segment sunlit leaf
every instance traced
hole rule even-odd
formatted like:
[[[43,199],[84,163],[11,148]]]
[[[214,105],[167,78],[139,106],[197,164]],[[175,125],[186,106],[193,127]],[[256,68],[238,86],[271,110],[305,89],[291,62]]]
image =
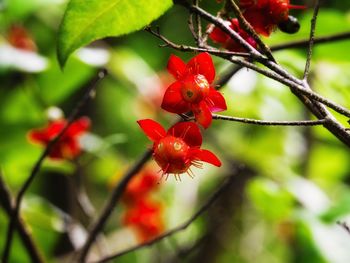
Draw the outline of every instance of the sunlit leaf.
[[[170,8],[172,4],[172,0],[135,0],[131,1],[127,0],[92,0],[88,1],[78,0],[71,0],[68,5],[62,22],[60,27],[58,39],[58,59],[62,67],[71,53],[78,48],[95,40],[110,36],[118,36],[138,30],[147,25]]]

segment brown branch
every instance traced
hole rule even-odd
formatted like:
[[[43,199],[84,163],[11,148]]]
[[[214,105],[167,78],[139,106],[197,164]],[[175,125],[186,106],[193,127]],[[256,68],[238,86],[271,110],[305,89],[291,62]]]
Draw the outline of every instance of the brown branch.
[[[313,15],[311,22],[311,26],[309,40],[309,44],[308,49],[306,62],[303,79],[306,80],[307,80],[310,69],[311,60],[314,43],[315,33],[317,18],[319,10],[320,4],[319,0],[314,0],[316,1],[315,3]]]
[[[18,219],[17,229],[22,242],[24,246],[27,251],[29,256],[33,262],[37,262],[39,263],[44,262],[44,260],[42,254],[39,250],[39,249],[36,245],[22,218]],[[14,209],[10,191],[6,185],[2,177],[1,172],[0,173],[0,204],[3,208],[6,213],[9,217],[9,219],[12,214]]]
[[[258,125],[267,126],[313,126],[322,125],[327,121],[324,119],[316,120],[312,120],[292,121],[269,121],[244,118],[229,116],[220,115],[216,114],[212,114],[212,118],[216,120],[222,120],[236,122],[241,122],[241,123]]]
[[[54,139],[50,141],[32,169],[31,173],[22,186],[17,195],[16,199],[15,204],[9,225],[7,233],[7,237],[4,249],[3,258],[2,256],[3,263],[7,263],[11,249],[11,245],[13,237],[14,229],[18,222],[18,218],[21,204],[23,197],[38,173],[44,160],[50,153],[54,146],[60,139],[67,130],[78,116],[80,113],[83,107],[92,96],[94,96],[96,87],[98,82],[106,76],[107,72],[104,68],[98,72],[98,74],[92,81],[89,87],[84,95],[79,102],[70,115],[67,119],[67,123],[58,135]]]
[[[314,44],[321,44],[333,42],[337,41],[341,41],[350,39],[350,32],[345,32],[341,33],[319,37],[315,37],[314,40]],[[273,51],[277,51],[294,48],[304,48],[309,46],[309,39],[303,39],[305,40],[294,41],[282,44],[275,45],[270,48]]]
[[[212,23],[218,27],[236,41],[244,48],[250,53],[251,57],[256,58],[264,59],[264,57],[259,51],[254,48],[235,31],[233,29],[226,25],[224,20],[219,17],[216,17],[199,7],[194,5],[190,5],[186,0],[174,0],[174,3],[181,5],[188,9],[190,12],[195,13]]]
[[[108,262],[108,261],[119,257],[129,253],[154,244],[159,242],[166,238],[171,236],[187,228],[199,217],[212,206],[212,205],[223,192],[228,187],[232,184],[234,176],[230,176],[222,185],[201,207],[197,212],[192,215],[189,219],[180,225],[151,240],[141,244],[137,245],[125,250],[112,255],[106,257],[95,262],[96,263]]]
[[[91,229],[90,227],[89,235],[84,245],[81,250],[78,258],[78,262],[85,262],[85,260],[91,247],[97,236],[103,229],[104,226],[112,212],[115,206],[121,197],[127,185],[134,175],[140,171],[144,165],[150,158],[152,155],[152,151],[148,149],[143,155],[135,164],[124,176],[120,182],[113,190],[113,191],[105,205],[100,215],[97,220],[93,223]]]
[[[276,62],[269,47],[264,43],[254,29],[244,17],[241,12],[234,0],[229,0],[229,3],[233,10],[240,24],[245,31],[251,35],[263,52],[267,57],[270,61]]]
[[[350,229],[349,225],[345,222],[337,221],[336,223],[344,229],[345,229],[348,234],[350,234]]]

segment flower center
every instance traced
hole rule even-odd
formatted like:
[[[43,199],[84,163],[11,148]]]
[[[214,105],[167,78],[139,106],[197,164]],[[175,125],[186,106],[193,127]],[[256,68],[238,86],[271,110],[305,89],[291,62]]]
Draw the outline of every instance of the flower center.
[[[191,148],[180,138],[170,136],[166,136],[157,143],[154,148],[154,158],[161,168],[167,173],[181,173],[185,172],[190,164],[187,162],[188,150]]]
[[[192,75],[188,77],[183,81],[181,89],[181,93],[183,98],[186,102],[193,103],[198,103],[208,94],[210,86],[207,80],[204,75],[198,74],[196,75]]]

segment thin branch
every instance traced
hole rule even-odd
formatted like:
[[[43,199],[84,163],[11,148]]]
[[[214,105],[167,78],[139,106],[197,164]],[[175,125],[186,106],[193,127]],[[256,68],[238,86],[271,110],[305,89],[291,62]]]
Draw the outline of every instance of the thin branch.
[[[315,120],[311,120],[291,121],[270,121],[260,120],[245,118],[236,117],[220,115],[216,114],[212,114],[212,118],[218,120],[223,120],[235,122],[241,122],[241,123],[258,125],[267,126],[310,126],[323,125],[326,121],[325,119]]]
[[[235,31],[233,29],[226,25],[225,21],[219,17],[216,17],[197,6],[191,5],[185,0],[174,0],[174,3],[181,5],[188,9],[191,12],[195,13],[204,18],[211,23],[212,23],[218,27],[236,41],[251,54],[252,57],[257,58],[263,59],[264,57],[259,51],[254,48]]]
[[[152,151],[148,149],[143,155],[129,170],[124,176],[118,185],[114,189],[97,220],[93,224],[89,231],[89,235],[84,245],[81,250],[78,258],[78,262],[85,262],[85,260],[91,247],[97,236],[103,229],[104,226],[112,212],[115,206],[121,197],[127,185],[134,175],[140,171],[144,165],[150,158],[152,155]]]
[[[241,12],[239,8],[234,0],[229,0],[229,2],[240,24],[245,31],[251,35],[268,59],[274,62],[276,62],[269,47],[264,43],[254,29],[244,17]]]
[[[18,220],[17,229],[22,242],[24,246],[27,251],[29,256],[33,262],[37,262],[39,263],[44,262],[43,256],[42,255],[35,243],[29,231],[28,231],[24,221],[20,218]],[[6,213],[9,217],[13,214],[13,208],[14,210],[11,194],[3,179],[0,170],[0,204],[4,209]]]
[[[336,34],[320,37],[314,38],[314,44],[321,44],[333,42],[337,41],[341,41],[350,39],[350,32],[344,32],[342,33]],[[309,39],[305,39],[303,40],[295,41],[282,44],[275,45],[270,48],[273,51],[278,51],[287,49],[298,48],[304,48],[309,46]]]
[[[165,44],[160,46],[163,47],[170,47],[177,50],[185,52],[207,52],[214,55],[224,55],[231,56],[246,57],[250,57],[250,53],[239,52],[235,52],[219,50],[211,47],[206,48],[200,47],[196,47],[185,45],[180,45],[176,44],[160,34],[158,27],[156,32],[149,27],[148,26],[145,30],[163,41]]]
[[[71,125],[80,113],[83,107],[92,96],[94,96],[97,83],[105,77],[107,73],[106,69],[102,69],[92,81],[86,92],[72,112],[68,118],[65,126],[55,138],[49,142],[45,149],[39,158],[34,166],[30,175],[24,183],[18,193],[16,198],[15,205],[8,228],[6,241],[2,261],[3,259],[3,263],[8,262],[14,230],[15,227],[18,222],[18,217],[21,204],[23,197],[38,173],[44,160],[50,153],[55,144],[56,144]]]
[[[310,69],[311,60],[312,56],[313,47],[314,43],[315,33],[317,18],[319,10],[320,4],[319,0],[315,0],[315,3],[313,15],[311,22],[311,27],[310,31],[309,44],[308,49],[306,62],[303,79],[306,80],[307,80]]]
[[[345,222],[337,221],[336,223],[344,229],[345,229],[348,234],[350,234],[350,229],[349,225]]]
[[[125,250],[109,256],[95,262],[96,263],[108,262],[108,261],[119,257],[129,253],[154,244],[159,242],[166,238],[171,236],[187,228],[199,217],[208,210],[221,194],[232,184],[234,176],[230,176],[222,185],[200,208],[197,212],[192,215],[189,219],[180,225],[151,240],[141,244],[137,245]]]

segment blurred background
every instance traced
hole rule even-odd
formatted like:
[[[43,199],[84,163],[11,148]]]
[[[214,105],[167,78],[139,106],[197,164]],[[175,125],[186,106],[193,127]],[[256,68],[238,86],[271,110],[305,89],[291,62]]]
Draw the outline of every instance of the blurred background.
[[[0,5],[0,170],[12,193],[17,193],[44,148],[28,140],[28,131],[46,126],[48,121],[69,115],[100,67],[106,67],[110,73],[99,85],[96,95],[83,109],[83,114],[91,119],[91,129],[79,138],[83,153],[73,160],[46,160],[24,200],[22,214],[34,238],[48,262],[64,262],[71,251],[80,247],[87,233],[87,226],[100,210],[114,185],[151,144],[135,122],[140,119],[151,118],[169,127],[176,117],[160,109],[163,92],[174,79],[165,71],[169,54],[175,54],[187,61],[194,55],[159,47],[160,41],[143,30],[123,37],[105,39],[80,49],[70,58],[64,70],[60,70],[56,57],[56,40],[58,28],[67,0],[1,0]],[[185,230],[152,246],[118,258],[118,262],[206,262],[273,263],[282,262],[315,263],[350,263],[350,234],[336,222],[350,222],[350,173],[349,150],[323,127],[268,127],[220,121],[214,121],[211,128],[203,132],[205,149],[209,149],[218,155],[224,165],[220,168],[204,165],[203,169],[193,169],[195,179],[183,174],[181,183],[171,176],[167,181],[161,181],[149,194],[153,209],[135,212],[153,218],[151,231],[143,231],[128,217],[133,209],[125,198],[116,208],[105,229],[105,233],[92,252],[96,257],[119,251],[153,237],[184,222],[211,196],[226,177],[233,176],[233,184],[225,189],[213,206]],[[224,115],[270,120],[300,120],[312,118],[309,113],[285,86],[243,68],[222,89],[228,108]],[[346,107],[350,108],[350,40],[318,45],[314,49],[311,76],[311,84],[314,90]],[[316,36],[324,36],[350,30],[350,1],[333,0],[323,4],[319,14]],[[188,12],[181,7],[175,6],[153,24],[159,26],[162,34],[177,43],[194,44],[187,26]],[[311,7],[303,11],[292,11],[301,24],[301,29],[295,36],[277,32],[264,39],[270,46],[308,38],[313,1],[292,1]],[[276,60],[297,77],[303,77],[306,49],[292,49],[275,52]],[[30,262],[19,238],[15,236],[10,262]],[[227,62],[213,57],[218,81],[232,66]],[[4,210],[0,210],[0,249],[4,244],[8,220]],[[216,1],[203,0],[200,5],[214,14],[221,8]],[[146,164],[147,172],[159,177],[157,165],[151,160]],[[348,120],[336,115],[345,125]]]

